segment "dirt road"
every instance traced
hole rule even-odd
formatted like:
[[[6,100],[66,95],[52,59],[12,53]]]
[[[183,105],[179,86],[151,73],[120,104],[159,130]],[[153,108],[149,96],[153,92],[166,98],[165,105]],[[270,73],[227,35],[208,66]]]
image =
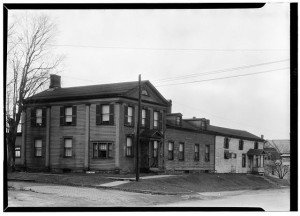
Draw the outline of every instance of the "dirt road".
[[[25,207],[261,207],[267,211],[289,211],[289,188],[264,190],[231,191],[225,192],[201,193],[197,193],[190,195],[179,195],[175,196],[167,195],[155,195],[129,192],[114,190],[79,187],[66,186],[24,182],[9,182],[8,201],[10,207],[16,207],[20,206]]]

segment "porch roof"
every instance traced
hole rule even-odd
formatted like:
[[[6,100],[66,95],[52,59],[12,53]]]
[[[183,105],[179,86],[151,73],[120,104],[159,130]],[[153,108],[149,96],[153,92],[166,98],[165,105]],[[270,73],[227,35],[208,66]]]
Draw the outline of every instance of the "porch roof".
[[[248,156],[259,155],[264,155],[267,153],[262,149],[250,149],[247,153]]]
[[[161,139],[163,136],[158,130],[154,129],[150,130],[143,130],[140,135],[142,138],[154,138]]]

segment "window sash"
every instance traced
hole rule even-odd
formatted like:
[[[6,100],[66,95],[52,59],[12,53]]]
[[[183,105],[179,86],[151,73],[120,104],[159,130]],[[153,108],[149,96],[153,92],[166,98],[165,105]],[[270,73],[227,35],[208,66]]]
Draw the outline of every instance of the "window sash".
[[[159,114],[157,111],[154,111],[154,117],[153,126],[157,128],[158,127],[158,123],[159,119],[158,120],[159,116],[158,118]]]
[[[197,161],[199,161],[199,145],[197,144],[195,144],[194,153],[195,157],[194,155],[194,160]]]
[[[16,158],[20,158],[21,156],[21,147],[20,146],[16,146],[15,149],[15,156]]]
[[[93,143],[93,158],[110,158],[112,155],[112,143],[108,142],[109,143],[103,142],[95,142],[97,143]]]
[[[246,155],[244,154],[242,154],[242,167],[246,167]]]
[[[71,157],[72,155],[72,148],[66,147],[65,148],[65,157]]]
[[[73,144],[72,142],[73,140],[69,138],[65,138],[67,139],[64,139],[64,156],[67,157],[72,157],[72,144]]]
[[[205,147],[205,160],[206,162],[210,161],[210,147],[211,146],[207,145]]]
[[[102,118],[102,122],[109,122],[110,116],[110,106],[108,105],[102,105],[101,112]]]
[[[184,145],[185,144],[181,143],[179,145],[179,160],[184,160]]]
[[[133,142],[132,137],[127,137],[126,140],[126,156],[133,156],[133,145],[132,147]]]

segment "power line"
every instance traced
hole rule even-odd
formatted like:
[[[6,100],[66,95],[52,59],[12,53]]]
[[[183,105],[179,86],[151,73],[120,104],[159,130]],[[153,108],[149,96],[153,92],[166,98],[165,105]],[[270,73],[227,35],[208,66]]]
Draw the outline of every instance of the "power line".
[[[202,76],[219,73],[223,73],[225,72],[238,70],[248,68],[254,67],[271,64],[288,61],[291,59],[285,59],[283,60],[274,61],[262,63],[250,65],[242,66],[231,68],[224,69],[218,70],[210,71],[199,73],[195,73],[187,75],[179,76],[170,78],[166,78],[158,80],[154,80],[154,81],[163,82],[167,82],[180,79],[185,79],[193,77]]]
[[[193,83],[203,82],[216,80],[232,78],[237,77],[246,76],[250,76],[250,75],[266,73],[276,71],[287,69],[289,69],[289,67],[285,67],[287,68],[283,68],[271,70],[258,72],[245,74],[241,75],[237,75],[233,76],[223,77],[211,79],[202,80],[186,82],[181,83],[177,83],[162,85],[158,85],[154,87],[170,86],[173,85],[177,85]]]
[[[290,49],[222,49],[202,48],[163,48],[139,47],[129,47],[109,46],[102,46],[86,45],[82,45],[62,44],[44,44],[47,46],[65,47],[82,48],[88,48],[107,49],[122,49],[127,50],[125,49],[132,50],[148,50],[175,51],[202,51],[225,52],[229,51],[230,52],[253,51],[285,51]],[[22,43],[25,44],[29,44],[27,43]],[[7,43],[11,43],[13,42],[9,42]]]

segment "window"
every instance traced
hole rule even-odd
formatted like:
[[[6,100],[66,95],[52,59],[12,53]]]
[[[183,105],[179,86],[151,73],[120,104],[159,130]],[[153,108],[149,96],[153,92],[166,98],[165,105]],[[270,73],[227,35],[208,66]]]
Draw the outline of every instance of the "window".
[[[72,138],[65,138],[64,141],[64,157],[72,157]]]
[[[31,126],[33,127],[37,127],[46,126],[46,108],[39,108],[35,109],[35,108],[31,110]]]
[[[179,143],[179,158],[178,156],[179,160],[184,160],[184,143]]]
[[[141,126],[144,127],[146,126],[146,110],[144,109],[142,109],[142,117]]]
[[[129,126],[133,126],[134,124],[134,108],[133,106],[129,106],[125,105],[124,110],[125,113],[124,114],[125,119],[124,120],[124,124]]]
[[[96,105],[96,125],[113,125],[114,123],[114,104],[104,104],[100,105]]]
[[[178,116],[176,118],[176,124],[177,126],[181,126],[181,118],[182,117]]]
[[[199,161],[199,144],[195,144],[194,151],[194,159],[195,161]]]
[[[209,145],[205,145],[205,161],[208,162],[210,161],[210,146]]]
[[[37,157],[41,157],[42,155],[42,140],[40,139],[35,139],[34,148],[34,156]]]
[[[225,137],[224,140],[224,148],[227,149],[229,148],[229,138]]]
[[[153,124],[154,128],[158,128],[159,122],[158,124],[159,118],[158,120],[159,116],[159,113],[155,111],[154,112],[154,120]]]
[[[147,96],[148,96],[148,92],[146,90],[142,90],[141,94]]]
[[[159,111],[154,111],[153,114],[153,118],[154,116],[153,121],[153,125],[154,129],[162,129],[162,124],[161,126],[162,122],[162,113],[158,112]]]
[[[153,157],[156,158],[157,158],[158,154],[158,141],[153,141]]]
[[[258,149],[258,142],[255,142],[254,145],[254,149]]]
[[[246,154],[242,154],[242,167],[246,167]]]
[[[67,107],[60,107],[60,125],[63,126],[72,125],[76,125],[76,121],[77,107],[75,106],[69,106]]]
[[[243,150],[244,142],[243,140],[239,140],[239,150]]]
[[[169,142],[168,145],[168,160],[173,160],[174,158],[174,143],[173,142]]]
[[[231,153],[231,158],[234,158],[235,159],[237,155],[235,154],[237,153]]]
[[[15,158],[20,158],[21,156],[21,147],[19,146],[15,146]]]
[[[93,158],[111,158],[112,156],[112,143],[108,142],[96,142],[94,143],[93,144]]]
[[[129,157],[133,157],[133,137],[131,136],[127,136],[126,139],[126,156]]]
[[[224,159],[229,159],[230,158],[230,154],[228,150],[225,150],[224,153]]]

